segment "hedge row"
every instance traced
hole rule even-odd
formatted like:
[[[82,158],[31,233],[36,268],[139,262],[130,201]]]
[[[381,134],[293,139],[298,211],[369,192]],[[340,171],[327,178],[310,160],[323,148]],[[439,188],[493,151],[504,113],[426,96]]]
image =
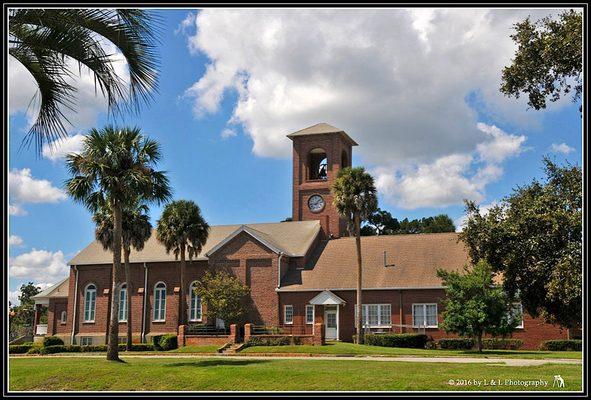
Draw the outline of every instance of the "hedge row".
[[[540,346],[540,350],[555,351],[582,351],[582,340],[574,340],[551,340],[543,341]]]
[[[523,345],[523,341],[519,339],[484,338],[482,342],[484,349],[492,349],[515,350],[519,349]],[[476,341],[471,338],[445,338],[437,341],[437,347],[441,349],[470,350],[476,346]]]
[[[263,337],[251,336],[247,343],[247,346],[279,346],[290,345],[292,344],[297,345],[301,344],[301,340],[299,337],[295,337],[291,338],[286,336],[280,337]]]
[[[45,336],[43,340],[43,346],[45,347],[59,345],[64,345],[64,341],[60,338],[55,336]]]
[[[437,347],[441,349],[465,350],[473,349],[475,343],[473,339],[467,338],[445,338],[437,341]]]
[[[31,349],[30,354],[39,353],[40,354],[68,353],[79,352],[107,352],[107,345],[90,345],[86,346],[74,345],[53,345],[55,346],[50,346]],[[131,351],[151,351],[155,348],[150,344],[143,344],[139,343],[134,345],[133,343]],[[119,344],[119,350],[123,351],[127,350],[125,344]]]
[[[18,344],[16,345],[10,345],[9,348],[9,353],[12,354],[23,354],[28,352],[33,346],[33,344]]]
[[[425,348],[429,338],[424,334],[413,334],[410,333],[406,334],[368,334],[364,335],[364,340],[365,344],[373,346],[393,347],[412,348]]]
[[[177,335],[171,334],[166,334],[164,335],[157,335],[152,337],[153,345],[153,349],[161,351],[166,351],[178,348],[178,342]]]

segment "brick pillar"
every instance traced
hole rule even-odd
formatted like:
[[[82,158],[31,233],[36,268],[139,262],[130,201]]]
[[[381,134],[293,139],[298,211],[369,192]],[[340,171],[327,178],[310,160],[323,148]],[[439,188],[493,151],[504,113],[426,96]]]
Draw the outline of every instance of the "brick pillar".
[[[186,325],[180,325],[178,328],[178,333],[177,340],[178,344],[180,347],[184,347],[186,345],[185,332]]]
[[[33,335],[35,335],[37,326],[39,323],[41,315],[41,304],[35,304],[35,311],[33,327]]]
[[[314,326],[313,344],[316,345],[324,345],[325,343],[325,328],[323,323],[316,323]]]
[[[251,334],[251,330],[252,324],[248,323],[244,325],[244,340],[245,344],[250,338]]]
[[[235,324],[231,324],[230,327],[229,343],[236,343],[238,342],[238,338],[237,325]]]

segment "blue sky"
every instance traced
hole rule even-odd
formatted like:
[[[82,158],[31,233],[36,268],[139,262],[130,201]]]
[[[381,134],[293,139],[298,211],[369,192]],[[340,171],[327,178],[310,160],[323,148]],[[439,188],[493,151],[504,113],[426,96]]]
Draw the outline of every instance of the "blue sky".
[[[205,12],[182,10],[159,10],[164,21],[161,54],[160,89],[152,103],[135,116],[126,116],[120,124],[136,125],[162,145],[163,157],[160,168],[168,172],[175,197],[196,200],[209,224],[223,224],[279,221],[291,215],[291,177],[290,142],[284,135],[321,121],[344,129],[361,145],[355,149],[354,165],[364,165],[377,179],[381,207],[400,219],[447,213],[456,221],[463,216],[462,198],[469,197],[486,206],[509,194],[513,187],[542,176],[542,155],[581,165],[581,118],[577,105],[566,99],[542,112],[528,110],[523,100],[507,99],[497,93],[498,80],[514,49],[509,37],[511,24],[527,14],[527,10],[391,11],[354,13],[342,11],[330,16],[330,30],[321,23],[331,11],[229,11],[212,9]],[[10,61],[10,204],[14,207],[10,219],[10,291],[15,292],[22,282],[54,283],[67,274],[66,262],[94,238],[90,214],[61,193],[67,175],[62,158],[35,154],[33,149],[18,149],[30,123],[24,103],[34,90],[30,79]],[[82,81],[79,104],[81,111],[74,116],[70,135],[84,134],[89,127],[107,124],[103,103]],[[300,18],[319,20],[303,30]],[[157,220],[162,208],[151,207],[152,222]],[[534,10],[528,14],[545,16],[550,10]],[[357,32],[346,37],[353,25]],[[461,37],[460,45],[448,44]],[[450,20],[457,29],[449,30]]]

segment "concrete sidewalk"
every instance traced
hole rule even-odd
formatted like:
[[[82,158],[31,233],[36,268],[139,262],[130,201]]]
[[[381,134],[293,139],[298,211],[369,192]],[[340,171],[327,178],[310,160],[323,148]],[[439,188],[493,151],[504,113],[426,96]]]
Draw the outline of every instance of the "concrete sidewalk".
[[[379,356],[307,356],[247,355],[225,355],[202,353],[173,353],[171,354],[120,354],[120,358],[221,358],[261,360],[275,359],[280,360],[322,360],[345,361],[363,361],[396,362],[439,363],[471,363],[490,364],[512,366],[536,366],[546,364],[567,364],[582,365],[582,360],[576,359],[529,359],[468,357],[415,357],[403,356],[399,357]],[[65,358],[72,357],[85,357],[104,358],[106,354],[92,353],[61,353],[49,355],[10,355],[15,358],[26,357],[42,357],[46,358],[59,357]]]

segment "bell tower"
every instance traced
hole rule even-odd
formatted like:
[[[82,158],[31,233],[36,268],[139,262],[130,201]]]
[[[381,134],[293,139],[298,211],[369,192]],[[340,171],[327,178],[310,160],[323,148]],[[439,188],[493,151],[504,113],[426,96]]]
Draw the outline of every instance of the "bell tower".
[[[320,123],[287,135],[293,142],[293,210],[292,216],[294,221],[319,220],[326,238],[336,238],[347,235],[346,221],[340,216],[333,205],[333,197],[330,189],[340,169],[352,165],[352,147],[358,144],[342,130],[325,123]]]

